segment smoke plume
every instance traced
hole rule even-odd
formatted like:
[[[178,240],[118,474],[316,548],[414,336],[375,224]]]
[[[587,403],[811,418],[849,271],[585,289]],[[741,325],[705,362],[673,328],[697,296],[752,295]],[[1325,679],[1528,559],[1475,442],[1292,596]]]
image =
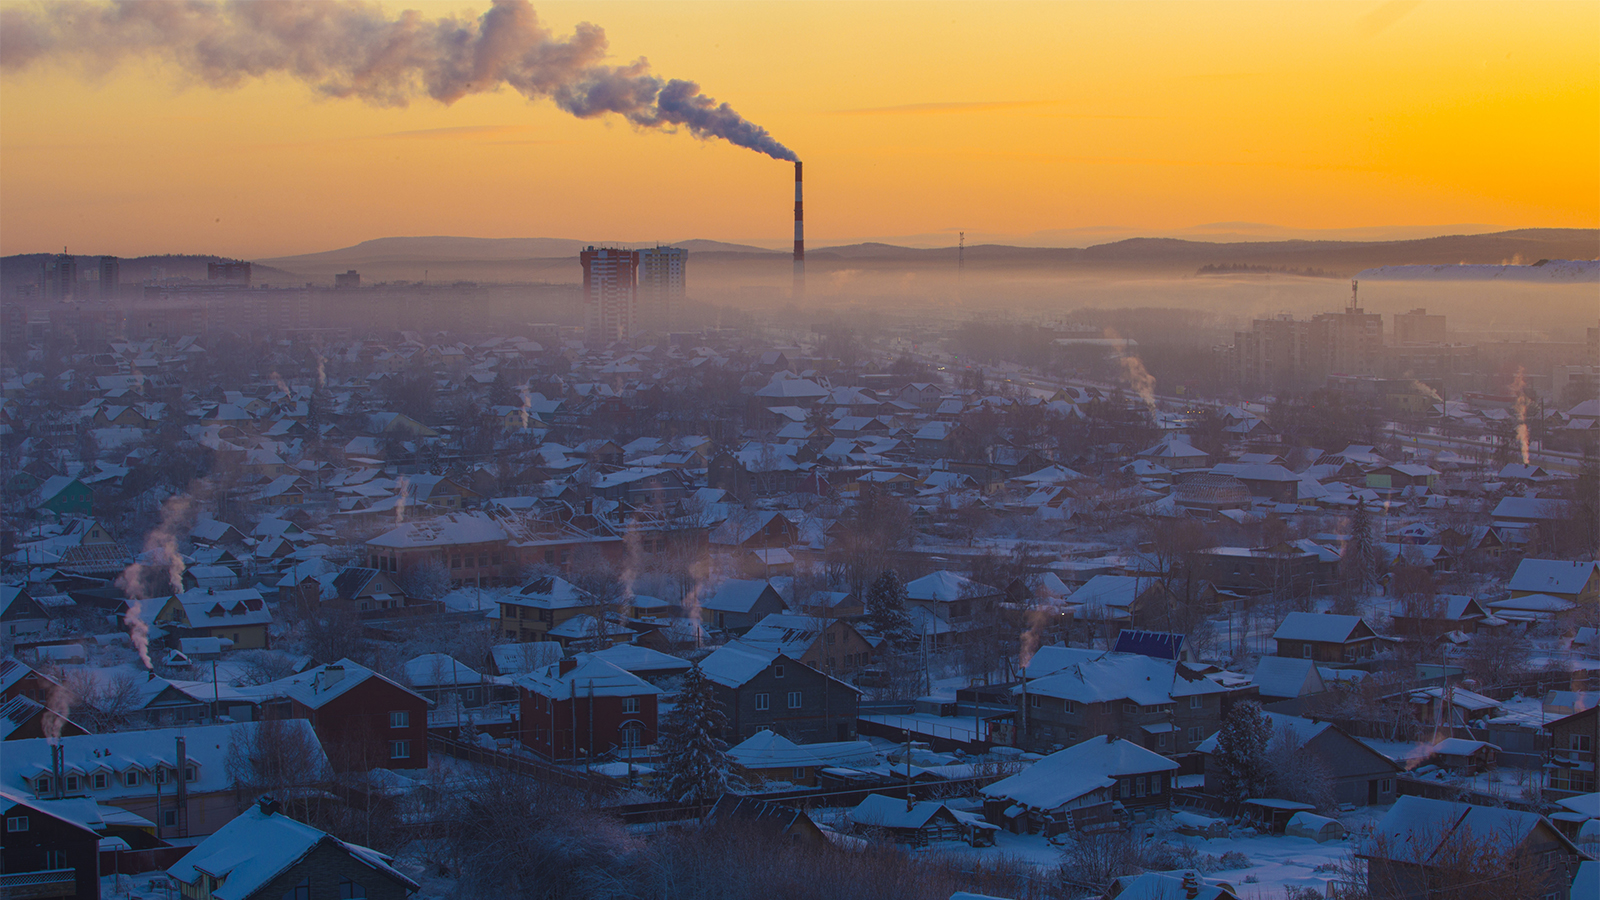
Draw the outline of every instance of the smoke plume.
[[[45,706],[47,711],[41,718],[43,734],[49,744],[54,745],[59,742],[64,723],[71,710],[75,696],[64,680],[52,680]]]
[[[1139,395],[1153,417],[1158,411],[1155,396],[1156,380],[1148,372],[1138,357],[1127,352],[1128,343],[1114,329],[1106,329],[1104,334],[1107,339],[1121,342],[1116,351],[1125,375],[1134,391]]]
[[[395,492],[396,501],[394,509],[396,525],[403,524],[405,519],[405,514],[410,488],[410,482],[408,476],[402,475],[397,482]]]
[[[1527,405],[1525,371],[1520,365],[1515,373],[1511,386],[1511,390],[1515,396],[1515,406],[1518,422],[1516,429],[1516,436],[1519,443],[1522,464],[1526,466],[1530,464],[1530,453],[1529,430],[1527,422]]]
[[[168,589],[173,596],[183,592],[182,577],[186,567],[178,543],[191,526],[195,503],[188,494],[173,495],[163,504],[157,526],[146,535],[141,559],[127,566],[115,582],[129,602],[129,608],[123,618],[124,625],[129,628],[130,639],[147,669],[153,669],[149,651],[148,627],[140,615],[144,601]]]
[[[511,87],[529,99],[548,99],[573,116],[591,118],[614,112],[641,128],[672,130],[680,126],[699,138],[717,138],[790,162],[797,156],[727,105],[704,95],[696,82],[656,77],[644,57],[623,65],[606,64],[608,41],[601,27],[581,22],[570,37],[559,37],[543,25],[527,0],[497,0],[480,18],[427,17],[411,9],[390,17],[375,2],[306,0],[115,0],[109,3],[53,3],[5,10],[0,17],[0,70],[19,71],[44,62],[67,62],[97,76],[130,59],[150,58],[174,65],[188,78],[214,88],[232,88],[254,79],[288,75],[330,98],[354,98],[378,106],[404,106],[424,96],[448,105],[466,96]]]

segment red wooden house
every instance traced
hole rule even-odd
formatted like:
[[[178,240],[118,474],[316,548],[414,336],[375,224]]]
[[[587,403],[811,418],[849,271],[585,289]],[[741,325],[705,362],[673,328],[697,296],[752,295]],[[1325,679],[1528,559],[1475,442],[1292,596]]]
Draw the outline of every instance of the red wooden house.
[[[427,715],[429,703],[422,695],[350,660],[344,659],[254,689],[262,698],[266,713],[309,720],[333,768],[346,770],[427,768]]]

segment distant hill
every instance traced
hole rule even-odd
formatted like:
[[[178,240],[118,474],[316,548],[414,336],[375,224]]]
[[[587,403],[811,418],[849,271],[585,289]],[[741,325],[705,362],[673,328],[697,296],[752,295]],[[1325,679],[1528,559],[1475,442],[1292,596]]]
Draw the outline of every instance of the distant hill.
[[[232,257],[212,255],[161,255],[137,257],[124,257],[119,260],[120,282],[138,284],[156,277],[159,272],[162,277],[204,282],[208,277],[207,267],[210,263],[232,261]],[[9,284],[38,283],[44,262],[57,254],[19,254],[0,258],[0,281]],[[292,285],[304,284],[308,279],[305,275],[257,262],[252,264],[252,279],[255,284]],[[78,261],[80,277],[98,267],[100,257],[96,255],[72,254]]]

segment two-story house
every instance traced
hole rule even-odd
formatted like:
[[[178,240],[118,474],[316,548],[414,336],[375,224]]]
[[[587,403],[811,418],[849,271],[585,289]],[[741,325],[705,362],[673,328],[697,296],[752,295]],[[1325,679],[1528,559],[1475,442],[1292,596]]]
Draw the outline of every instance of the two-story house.
[[[260,701],[265,717],[309,719],[330,762],[337,770],[363,770],[375,768],[411,769],[428,767],[427,728],[429,701],[420,694],[347,658],[276,681],[240,690]]]
[[[825,673],[837,675],[848,675],[871,663],[874,648],[854,626],[842,619],[790,614],[773,614],[765,617],[742,636],[742,641],[750,645],[779,651]]]
[[[733,641],[718,649],[704,659],[700,666],[727,714],[727,740],[735,744],[765,728],[799,742],[846,741],[854,738],[860,693],[857,688],[778,652]]]
[[[643,679],[595,655],[581,654],[558,660],[555,664],[516,679],[520,710],[520,740],[526,746],[549,759],[560,760],[592,759],[619,751],[631,751],[655,743],[658,732],[658,699],[663,691]]]
[[[508,639],[518,642],[554,640],[549,634],[552,629],[579,615],[593,616],[600,606],[598,598],[558,576],[539,576],[530,581],[514,593],[503,593],[499,596],[500,630]]]
[[[1128,653],[1053,646],[1040,649],[1030,661],[1021,683],[1010,689],[1017,709],[1018,745],[1041,752],[1074,745],[1091,737],[1113,735],[1173,759],[1193,754],[1202,741],[1220,727],[1229,690],[1181,662]]]

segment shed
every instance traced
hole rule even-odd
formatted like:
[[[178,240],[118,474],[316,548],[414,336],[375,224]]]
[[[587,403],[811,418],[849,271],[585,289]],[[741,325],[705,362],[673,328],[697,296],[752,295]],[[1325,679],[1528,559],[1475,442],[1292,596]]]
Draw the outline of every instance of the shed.
[[[1242,803],[1241,815],[1252,821],[1260,828],[1274,834],[1283,834],[1289,821],[1298,814],[1314,812],[1315,808],[1312,804],[1273,798],[1251,798]]]

